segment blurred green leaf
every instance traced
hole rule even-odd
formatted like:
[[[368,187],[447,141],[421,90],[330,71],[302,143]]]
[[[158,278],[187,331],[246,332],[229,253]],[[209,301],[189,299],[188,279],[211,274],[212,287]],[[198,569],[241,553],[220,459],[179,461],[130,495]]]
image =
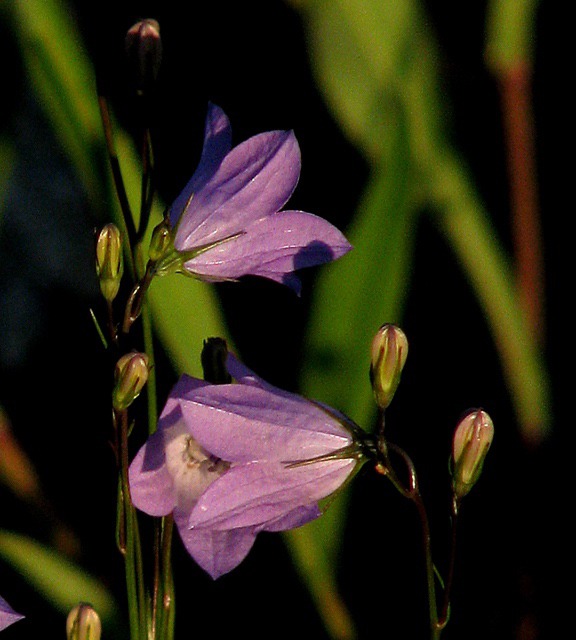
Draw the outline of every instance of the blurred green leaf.
[[[114,626],[118,613],[114,600],[111,595],[100,582],[60,554],[30,538],[16,533],[0,530],[0,556],[20,574],[58,610],[66,614],[79,602],[89,602],[98,613],[104,624]]]
[[[393,114],[400,109],[405,116],[412,183],[409,188],[418,191],[424,205],[433,212],[434,218],[460,263],[476,294],[499,349],[502,365],[523,435],[535,442],[545,437],[550,423],[550,389],[541,353],[531,337],[521,310],[508,259],[499,241],[464,163],[451,145],[445,124],[448,117],[442,94],[441,78],[436,47],[419,4],[413,0],[385,3],[374,0],[333,1],[309,0],[295,3],[302,12],[308,36],[312,64],[327,101],[344,130],[372,163],[378,160],[384,141],[392,135]],[[316,311],[326,317],[336,314],[341,298],[321,296],[322,311]],[[364,352],[357,351],[350,359],[358,360],[366,357]],[[350,350],[341,342],[333,348]],[[363,305],[373,304],[367,297]]]
[[[495,69],[503,71],[522,65],[532,65],[535,42],[534,26],[539,3],[538,0],[491,0],[487,5],[487,16],[486,59],[489,65]]]

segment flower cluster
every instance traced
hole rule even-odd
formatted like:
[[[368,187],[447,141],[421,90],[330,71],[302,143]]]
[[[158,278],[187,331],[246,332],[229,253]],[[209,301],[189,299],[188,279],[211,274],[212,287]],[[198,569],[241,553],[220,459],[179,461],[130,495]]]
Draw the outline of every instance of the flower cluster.
[[[354,438],[359,428],[342,414],[266,383],[229,354],[227,366],[236,383],[215,385],[184,375],[172,391],[160,418],[158,428],[135,457],[129,472],[131,497],[135,506],[148,514],[162,516],[172,513],[184,545],[199,565],[215,579],[237,566],[249,552],[257,534],[263,531],[279,531],[298,527],[322,515],[319,502],[336,491],[353,473],[364,459],[361,438]]]

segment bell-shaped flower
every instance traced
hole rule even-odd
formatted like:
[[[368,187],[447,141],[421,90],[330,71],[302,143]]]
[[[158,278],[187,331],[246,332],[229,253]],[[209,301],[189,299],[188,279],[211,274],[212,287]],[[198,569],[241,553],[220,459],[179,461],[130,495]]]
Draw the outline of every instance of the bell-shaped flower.
[[[155,272],[160,275],[174,271],[186,272],[206,281],[235,280],[245,275],[261,276],[287,285],[300,293],[300,280],[293,272],[298,269],[322,264],[338,258],[350,250],[351,246],[339,230],[322,218],[302,211],[281,210],[292,194],[298,182],[301,164],[299,147],[293,131],[272,131],[256,135],[235,147],[231,148],[231,128],[227,116],[218,106],[210,104],[207,113],[203,151],[197,169],[184,189],[171,206],[169,215],[173,245],[158,262]]]
[[[323,512],[319,503],[339,489],[364,460],[363,441],[359,428],[341,413],[265,383],[229,354],[228,370],[237,383],[213,385],[184,375],[173,389],[160,417],[158,429],[140,450],[130,466],[129,475],[132,501],[138,509],[157,517],[172,513],[184,545],[195,560],[214,578],[230,571],[244,559],[259,532],[293,529],[316,518]]]
[[[24,616],[14,611],[6,601],[0,596],[0,631],[6,628],[15,622],[23,618]]]

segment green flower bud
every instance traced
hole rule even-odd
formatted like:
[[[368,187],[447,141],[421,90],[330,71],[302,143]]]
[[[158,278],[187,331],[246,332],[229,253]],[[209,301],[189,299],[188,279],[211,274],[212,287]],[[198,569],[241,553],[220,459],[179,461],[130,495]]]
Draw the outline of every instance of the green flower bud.
[[[460,421],[454,433],[452,453],[452,480],[454,493],[459,500],[469,492],[480,476],[483,464],[494,435],[494,428],[492,420],[487,413],[482,410],[473,410]]]
[[[147,355],[139,352],[131,352],[121,357],[116,364],[115,373],[115,385],[113,391],[113,407],[117,410],[123,410],[129,407],[141,392],[148,379],[149,367],[149,360]]]
[[[98,236],[96,243],[96,271],[99,279],[100,287],[103,296],[108,302],[112,302],[115,298],[118,292],[123,272],[122,240],[120,232],[116,225],[110,223],[103,227]]]
[[[173,251],[173,243],[172,232],[169,224],[165,219],[153,229],[149,249],[149,259],[155,263]]]
[[[101,634],[101,622],[97,613],[90,604],[81,603],[70,611],[67,618],[66,625],[67,640],[100,640]]]
[[[378,331],[372,342],[372,354],[370,370],[370,378],[376,402],[381,409],[387,408],[391,402],[400,381],[401,374],[408,354],[408,341],[403,331],[398,327],[392,324],[385,324]]]
[[[150,89],[156,81],[162,58],[162,46],[159,23],[153,19],[146,19],[138,22],[128,30],[125,40],[125,47],[129,65],[130,65],[137,92],[143,93]]]

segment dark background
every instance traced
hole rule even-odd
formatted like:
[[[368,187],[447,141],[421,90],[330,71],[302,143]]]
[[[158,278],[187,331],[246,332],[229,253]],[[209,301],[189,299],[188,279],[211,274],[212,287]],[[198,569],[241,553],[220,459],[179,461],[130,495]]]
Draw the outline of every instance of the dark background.
[[[422,218],[403,326],[410,340],[410,355],[401,386],[389,413],[389,436],[413,456],[431,514],[433,541],[440,566],[445,562],[448,531],[447,459],[453,427],[464,409],[482,404],[495,420],[496,437],[481,481],[463,504],[452,618],[444,638],[558,638],[571,620],[568,586],[572,573],[574,529],[569,521],[573,500],[569,482],[571,414],[570,317],[566,310],[570,234],[564,229],[573,212],[567,156],[569,60],[566,55],[567,23],[556,2],[543,2],[538,13],[534,84],[538,174],[546,265],[545,349],[555,397],[552,435],[537,448],[527,446],[520,435],[486,324],[451,252],[427,215]],[[77,557],[123,599],[123,575],[114,542],[115,494],[114,460],[109,445],[108,370],[86,309],[99,305],[93,273],[92,231],[106,216],[97,203],[88,202],[62,154],[23,75],[11,34],[0,25],[0,58],[6,60],[0,115],[20,149],[0,234],[0,399],[20,443],[35,463],[50,507],[46,514],[25,507],[4,487],[0,487],[0,524],[50,542],[54,521],[74,531],[81,543]],[[166,203],[176,196],[197,165],[207,100],[220,104],[230,117],[236,142],[263,130],[294,128],[303,152],[302,176],[290,207],[311,211],[346,229],[369,171],[361,155],[343,138],[311,76],[302,26],[296,13],[281,2],[178,3],[168,2],[72,3],[101,84],[107,89],[123,125],[133,127],[133,112],[121,61],[126,29],[140,17],[155,17],[161,24],[164,54],[153,118],[159,192]],[[339,575],[341,589],[362,637],[425,638],[427,614],[418,524],[415,514],[382,478],[367,470],[355,480]],[[241,567],[213,583],[176,544],[177,637],[328,637],[292,566],[281,536],[263,534]],[[485,3],[427,2],[426,7],[440,46],[451,133],[476,180],[476,185],[506,246],[510,248],[508,190],[498,89],[483,60]],[[301,299],[273,283],[249,279],[237,285],[217,285],[232,333],[246,362],[268,381],[295,390],[308,300],[315,279],[313,270],[303,274],[304,292]],[[2,564],[2,595],[28,618],[6,631],[5,638],[63,637],[63,620],[6,566]],[[159,365],[168,387],[173,375],[162,358]]]

